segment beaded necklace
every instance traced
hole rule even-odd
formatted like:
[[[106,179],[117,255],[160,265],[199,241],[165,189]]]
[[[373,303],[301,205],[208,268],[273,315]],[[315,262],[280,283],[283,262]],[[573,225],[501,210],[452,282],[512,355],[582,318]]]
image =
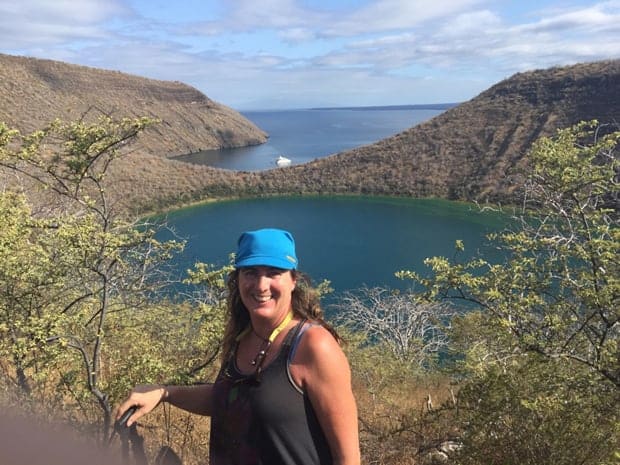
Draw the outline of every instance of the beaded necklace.
[[[284,319],[271,333],[267,339],[264,338],[258,334],[256,332],[250,324],[236,339],[237,341],[241,340],[244,336],[250,332],[252,332],[263,341],[256,356],[250,361],[251,365],[256,367],[256,371],[255,375],[258,376],[261,372],[263,363],[272,344],[278,335],[290,322],[293,318],[293,312],[291,309]]]

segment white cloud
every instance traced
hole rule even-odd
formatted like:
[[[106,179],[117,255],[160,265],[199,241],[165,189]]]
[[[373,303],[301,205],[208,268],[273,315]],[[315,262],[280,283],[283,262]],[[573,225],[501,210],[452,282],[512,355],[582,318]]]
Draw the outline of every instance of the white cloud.
[[[457,15],[454,17],[445,18],[445,23],[439,28],[439,35],[445,38],[475,35],[484,35],[488,31],[499,32],[503,27],[501,19],[497,14],[487,10],[481,10]]]
[[[38,22],[50,22],[77,23],[84,22],[93,23],[104,20],[113,15],[127,10],[120,2],[113,0],[103,2],[96,0],[56,0],[52,1],[40,0],[23,0],[19,2],[3,2],[0,6],[0,13],[2,13],[3,23],[8,22],[9,17],[24,23],[32,20]]]
[[[278,34],[284,41],[289,42],[306,42],[314,39],[318,36],[315,31],[309,28],[299,27],[294,28],[289,28],[285,29]]]
[[[398,34],[380,34],[369,39],[350,41],[346,47],[331,52],[317,60],[322,64],[332,66],[370,67],[389,73],[402,68],[418,65],[461,72],[512,73],[524,70],[528,66],[544,67],[620,56],[620,22],[618,2],[613,5],[605,4],[541,18],[528,24],[511,25],[495,12],[487,10],[471,11],[447,17],[410,32]],[[611,6],[617,7],[615,13]],[[442,26],[434,27],[439,22]]]
[[[250,107],[269,102],[269,107],[284,106],[287,98],[290,106],[377,104],[463,100],[517,71],[600,59],[620,57],[620,0],[607,1],[569,9],[559,0],[540,0],[521,17],[511,16],[501,3],[488,0],[373,0],[354,8],[355,2],[319,7],[302,0],[251,0],[220,1],[221,9],[196,12],[193,23],[147,19],[155,16],[151,1],[143,0],[145,11],[140,11],[139,0],[132,0],[136,11],[121,3],[129,0],[22,0],[0,3],[0,51],[55,59],[161,79],[178,80],[195,86],[212,98],[235,107]]]
[[[227,32],[243,32],[254,31],[258,29],[273,29],[281,31],[284,35],[289,34],[295,35],[295,31],[310,30],[328,19],[323,13],[300,6],[297,0],[261,0],[260,4],[253,0],[237,0],[226,4],[227,8],[224,11],[225,16],[217,20],[205,21],[198,21],[190,27],[191,32],[196,33],[217,34]]]
[[[605,30],[620,30],[620,2],[610,2],[596,5],[586,8],[565,12],[559,12],[553,16],[544,18],[539,21],[532,24],[523,25],[519,29],[525,32],[547,32],[551,33],[558,32],[578,32],[585,29],[593,32]]]
[[[4,49],[18,49],[31,46],[56,44],[77,39],[101,39],[110,35],[100,24],[116,15],[129,12],[118,0],[112,0],[104,2],[96,0],[81,0],[77,2],[70,0],[23,0],[18,2],[0,2],[0,41]]]
[[[429,21],[447,17],[469,9],[488,0],[461,0],[457,2],[453,0],[375,0],[358,9],[310,8],[302,5],[299,0],[262,0],[259,5],[255,0],[238,0],[227,4],[225,16],[216,21],[198,22],[191,28],[192,32],[213,34],[228,31],[253,31],[259,29],[278,29],[282,37],[297,39],[304,38],[312,39],[318,36],[341,37],[411,28]]]
[[[464,11],[482,2],[481,0],[464,0],[456,2],[452,0],[379,0],[370,3],[365,7],[340,20],[336,20],[326,31],[329,35],[351,35],[411,28],[421,25],[428,21],[434,20]]]

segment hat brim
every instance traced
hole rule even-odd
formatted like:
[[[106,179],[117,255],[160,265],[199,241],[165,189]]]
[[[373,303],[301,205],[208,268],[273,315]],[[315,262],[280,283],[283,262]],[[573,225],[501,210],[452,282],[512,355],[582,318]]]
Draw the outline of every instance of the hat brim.
[[[239,261],[235,262],[235,268],[241,268],[255,266],[265,266],[288,270],[296,269],[297,264],[295,260],[291,256],[290,260],[282,259],[270,256],[249,256]]]

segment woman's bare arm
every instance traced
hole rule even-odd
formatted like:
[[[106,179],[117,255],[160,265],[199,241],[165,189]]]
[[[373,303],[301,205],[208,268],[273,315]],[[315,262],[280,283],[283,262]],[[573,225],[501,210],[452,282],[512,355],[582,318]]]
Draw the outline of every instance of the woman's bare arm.
[[[291,369],[293,375],[308,395],[328,442],[335,465],[360,465],[360,457],[357,409],[351,386],[351,376],[349,364],[343,351],[331,334],[323,328],[317,326],[307,330],[301,341]]]
[[[167,402],[174,406],[195,414],[204,415],[211,415],[211,410],[212,384],[201,384],[192,386],[156,385],[143,385],[135,387],[128,397],[117,409],[116,418],[120,418],[125,411],[135,405],[137,408],[136,412],[128,418],[127,425],[129,426],[143,416],[147,414],[163,401]]]

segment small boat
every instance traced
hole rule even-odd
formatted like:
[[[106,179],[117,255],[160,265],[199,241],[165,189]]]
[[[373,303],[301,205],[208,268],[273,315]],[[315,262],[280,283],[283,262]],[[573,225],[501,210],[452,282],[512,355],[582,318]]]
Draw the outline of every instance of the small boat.
[[[288,166],[291,164],[291,160],[287,158],[280,155],[276,160],[276,162],[275,162],[278,167],[283,167]]]

